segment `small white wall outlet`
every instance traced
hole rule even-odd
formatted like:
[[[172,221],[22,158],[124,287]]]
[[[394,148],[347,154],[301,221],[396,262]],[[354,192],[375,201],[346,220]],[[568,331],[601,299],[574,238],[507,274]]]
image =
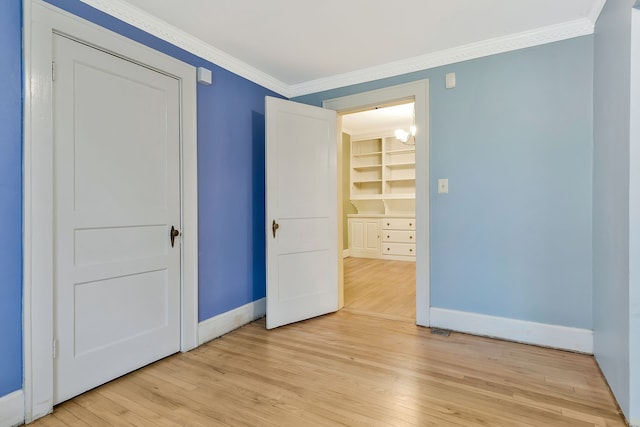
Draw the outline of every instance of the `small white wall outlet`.
[[[438,193],[441,194],[448,194],[448,179],[438,179]]]
[[[446,89],[451,89],[456,87],[456,76],[455,72],[450,72],[452,73],[447,73],[445,77],[445,85]]]

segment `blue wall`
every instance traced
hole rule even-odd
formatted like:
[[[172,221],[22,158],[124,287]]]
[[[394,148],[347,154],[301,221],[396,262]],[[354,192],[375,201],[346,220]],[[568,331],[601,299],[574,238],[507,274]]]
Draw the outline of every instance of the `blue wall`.
[[[265,293],[264,188],[264,97],[279,95],[187,52],[75,0],[46,0],[52,4],[192,65],[212,69],[214,84],[210,86],[198,85],[198,192],[199,214],[199,320],[203,320],[264,297]]]
[[[425,78],[430,78],[431,280],[431,306],[558,325],[592,329],[592,90],[593,38],[588,36],[560,42],[297,98],[301,102],[320,105],[323,100]],[[450,192],[446,195],[436,194],[437,178],[449,178]],[[457,89],[444,89],[445,72],[457,73]]]
[[[0,223],[3,229],[0,247],[0,397],[21,388],[22,384],[22,284],[22,180],[22,142],[21,25],[21,6],[19,0],[4,1],[0,2],[0,91]]]
[[[594,52],[594,206],[594,271],[594,340],[596,357],[623,411],[629,415],[629,362],[629,197],[630,98],[631,58],[631,10],[634,0],[607,1],[596,25]]]
[[[594,37],[584,37],[302,97],[297,100],[319,106],[322,100],[425,78],[431,79],[431,259],[432,302],[433,306],[554,324],[596,329],[596,354],[624,410],[628,408],[629,342],[628,280],[629,253],[623,249],[628,243],[628,164],[629,111],[623,95],[628,93],[628,16],[631,0],[608,2]],[[198,87],[198,141],[200,294],[199,313],[201,321],[265,296],[264,235],[264,96],[276,94],[75,0],[47,0],[57,6],[191,64],[213,69],[215,85]],[[0,253],[0,397],[22,386],[21,344],[21,137],[20,0],[0,1],[0,149],[0,221],[5,227]],[[434,184],[439,177],[448,177],[451,187],[449,195],[437,195]],[[455,70],[459,86],[453,90],[444,90],[444,73]],[[595,97],[595,136],[592,132],[592,98]],[[592,72],[595,39],[595,93]],[[592,296],[597,302],[592,312]]]
[[[214,84],[210,86],[199,85],[197,90],[198,116],[199,279],[199,319],[203,320],[264,297],[265,291],[264,192],[264,97],[279,95],[75,0],[47,0],[52,4],[195,66],[205,66],[213,71]],[[21,0],[2,0],[0,4],[0,72],[2,83],[0,87],[0,195],[0,222],[4,228],[0,256],[0,397],[22,387],[21,320],[21,215],[22,174],[21,110]]]

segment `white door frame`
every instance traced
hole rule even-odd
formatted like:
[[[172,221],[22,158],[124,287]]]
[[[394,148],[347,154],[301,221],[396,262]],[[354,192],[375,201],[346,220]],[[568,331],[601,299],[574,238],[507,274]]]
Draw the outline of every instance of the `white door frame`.
[[[196,73],[194,67],[114,33],[39,0],[25,0],[23,4],[24,87],[23,216],[23,342],[25,417],[27,423],[50,412],[53,407],[53,386],[54,376],[52,347],[53,343],[53,275],[54,259],[53,210],[52,67],[52,38],[54,33],[60,33],[175,78],[180,82],[181,138],[180,144],[182,244],[181,265],[181,352],[197,347],[197,285],[198,275],[197,252],[197,163],[196,112]]]
[[[430,137],[429,116],[429,81],[426,79],[409,83],[356,94],[323,101],[323,107],[334,110],[341,114],[351,113],[366,110],[396,101],[411,99],[415,100],[415,118],[418,131],[416,135],[416,325],[428,327],[430,323],[429,319],[430,297],[430,226],[429,205],[429,141]]]

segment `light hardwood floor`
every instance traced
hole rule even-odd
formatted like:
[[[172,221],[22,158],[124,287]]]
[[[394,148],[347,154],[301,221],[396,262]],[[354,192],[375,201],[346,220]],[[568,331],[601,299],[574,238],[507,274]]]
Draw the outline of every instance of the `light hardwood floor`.
[[[345,309],[354,313],[373,315],[390,319],[406,321],[414,323],[416,318],[415,289],[415,262],[381,260],[377,259],[355,258],[350,257],[344,259],[344,293]]]
[[[368,315],[347,310],[269,331],[265,329],[263,320],[252,323],[186,354],[174,355],[57,406],[53,414],[36,422],[34,426],[218,426],[491,426],[625,426],[624,422],[593,358],[590,356],[454,333],[449,338],[431,334],[429,329],[415,326],[412,322]],[[397,276],[390,268],[375,274]]]

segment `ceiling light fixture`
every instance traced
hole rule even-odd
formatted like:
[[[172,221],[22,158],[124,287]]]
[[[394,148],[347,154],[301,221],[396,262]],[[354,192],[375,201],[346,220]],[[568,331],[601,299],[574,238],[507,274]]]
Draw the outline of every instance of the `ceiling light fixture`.
[[[403,129],[395,129],[395,138],[404,144],[409,145],[416,145],[416,136],[415,113],[415,108],[412,104],[412,124],[409,128],[408,132]]]
[[[407,145],[415,145],[416,141],[415,139],[416,133],[416,126],[412,124],[408,132],[402,129],[395,130],[395,137],[401,142]]]

